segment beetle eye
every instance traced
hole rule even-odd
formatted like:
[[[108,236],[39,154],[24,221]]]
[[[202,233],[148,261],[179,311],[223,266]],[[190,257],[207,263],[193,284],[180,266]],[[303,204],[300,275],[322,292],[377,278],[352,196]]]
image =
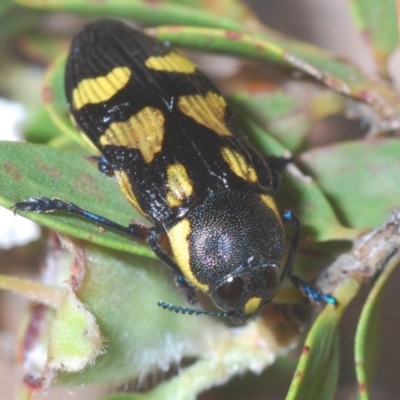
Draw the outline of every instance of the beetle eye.
[[[265,297],[266,299],[270,299],[274,296],[278,289],[280,282],[280,281],[278,273],[278,269],[274,267],[267,267],[265,271]]]
[[[235,277],[219,286],[212,294],[211,296],[216,306],[224,310],[229,311],[237,309],[240,304],[242,298],[243,290],[243,279],[239,277]]]

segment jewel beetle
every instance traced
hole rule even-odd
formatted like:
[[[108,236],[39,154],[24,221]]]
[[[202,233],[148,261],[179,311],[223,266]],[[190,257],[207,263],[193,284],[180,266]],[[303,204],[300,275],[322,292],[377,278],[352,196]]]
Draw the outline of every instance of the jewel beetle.
[[[66,66],[65,91],[70,113],[76,127],[101,153],[98,164],[100,171],[116,178],[122,191],[131,204],[153,224],[150,228],[136,224],[123,226],[71,203],[45,197],[29,199],[15,203],[15,210],[42,212],[64,212],[76,214],[102,225],[125,233],[135,240],[146,243],[173,273],[179,286],[186,291],[189,303],[195,303],[197,290],[207,293],[222,313],[215,313],[161,303],[164,308],[181,312],[228,316],[238,323],[245,321],[274,297],[281,283],[287,277],[313,302],[336,304],[336,299],[312,287],[292,273],[293,260],[299,240],[301,225],[293,210],[279,211],[273,197],[280,183],[278,174],[272,167],[280,160],[262,157],[241,132],[230,109],[216,87],[193,63],[166,44],[161,43],[117,20],[103,19],[87,25],[73,39]],[[292,223],[294,230],[287,256],[284,261],[285,227]]]

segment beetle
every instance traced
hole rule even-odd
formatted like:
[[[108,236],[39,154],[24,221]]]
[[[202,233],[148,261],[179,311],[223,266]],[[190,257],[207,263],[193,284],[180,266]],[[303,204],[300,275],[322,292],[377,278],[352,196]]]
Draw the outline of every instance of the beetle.
[[[309,298],[316,303],[337,303],[335,298],[312,287],[292,273],[293,260],[299,240],[301,224],[292,210],[280,212],[273,197],[279,186],[279,175],[241,132],[226,102],[212,82],[189,60],[170,47],[117,20],[104,19],[89,24],[73,39],[66,66],[65,91],[71,117],[76,127],[101,153],[98,163],[100,172],[116,178],[123,193],[133,206],[154,225],[150,228],[136,224],[124,226],[59,199],[33,197],[15,204],[15,210],[42,212],[65,212],[79,215],[103,226],[122,231],[136,241],[146,242],[154,252],[172,271],[179,286],[186,291],[189,303],[194,304],[197,290],[207,293],[223,312],[215,313],[160,303],[165,308],[181,312],[228,316],[237,323],[244,322],[274,297],[281,283],[286,277]],[[287,258],[284,263],[285,227],[288,223],[295,227]],[[272,166],[280,163],[272,158]]]

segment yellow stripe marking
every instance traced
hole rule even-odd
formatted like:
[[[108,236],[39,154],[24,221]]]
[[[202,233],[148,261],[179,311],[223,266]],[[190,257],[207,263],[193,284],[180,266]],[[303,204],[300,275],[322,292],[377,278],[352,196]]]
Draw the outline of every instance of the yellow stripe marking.
[[[195,287],[205,292],[209,291],[209,286],[205,284],[200,283],[197,279],[193,274],[191,268],[190,262],[189,241],[188,237],[191,231],[189,219],[183,219],[167,231],[172,251],[176,262],[183,274],[186,280],[190,283]]]
[[[162,111],[152,107],[145,107],[127,121],[117,122],[112,123],[102,136],[100,137],[99,141],[102,146],[109,145],[117,145],[124,146],[135,149],[139,149],[146,163],[150,163],[156,154],[161,151],[164,134],[164,115]]]
[[[212,92],[208,92],[206,96],[198,95],[181,96],[178,100],[178,106],[182,113],[193,119],[198,123],[203,125],[214,131],[221,136],[232,136],[231,132],[227,127],[224,120],[226,105],[224,98],[219,94]]]
[[[146,216],[146,214],[142,209],[140,206],[135,194],[134,194],[131,183],[127,174],[125,171],[115,171],[114,173],[117,179],[120,186],[121,190],[127,199],[128,199],[138,212],[139,212],[144,216]]]
[[[243,155],[242,155],[235,150],[228,147],[222,147],[221,152],[222,156],[227,163],[232,171],[239,177],[247,181],[252,183],[256,183],[258,179],[254,167],[248,164]]]
[[[261,297],[256,296],[251,298],[246,302],[244,311],[245,315],[247,315],[255,313],[258,309],[262,300]]]
[[[164,56],[153,56],[148,58],[145,63],[146,67],[154,70],[161,71],[173,72],[184,73],[193,73],[196,69],[196,65],[194,64],[186,58],[174,52],[170,52],[170,53]]]
[[[262,194],[264,195],[260,195],[260,197],[263,202],[268,208],[272,210],[279,222],[282,227],[283,227],[283,225],[280,213],[272,196]]]
[[[167,166],[167,181],[168,191],[166,196],[166,200],[169,207],[177,207],[182,205],[183,200],[191,196],[193,192],[193,188],[192,183],[185,168],[183,164],[178,163]]]
[[[96,104],[107,101],[123,88],[127,83],[131,75],[131,70],[127,67],[116,67],[106,75],[93,78],[88,78],[81,81],[72,93],[72,101],[74,108],[78,110],[88,104]]]

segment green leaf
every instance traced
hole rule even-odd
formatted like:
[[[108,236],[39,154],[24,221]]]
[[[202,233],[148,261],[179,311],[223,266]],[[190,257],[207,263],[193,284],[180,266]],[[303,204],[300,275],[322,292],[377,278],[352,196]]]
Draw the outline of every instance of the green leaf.
[[[66,58],[66,53],[63,53],[54,61],[47,71],[44,82],[42,93],[44,106],[54,124],[58,128],[57,132],[60,137],[64,136],[68,138],[81,146],[85,145],[72,123],[68,113],[68,107],[65,95],[64,86],[64,81]]]
[[[94,162],[90,163],[83,156],[70,152],[57,150],[46,146],[22,143],[0,142],[0,204],[9,209],[15,202],[25,200],[33,196],[39,197],[46,196],[51,198],[56,197],[68,202],[74,202],[79,206],[97,214],[101,215],[125,226],[134,221],[144,221],[124,197],[117,183],[111,179],[104,176],[98,171]],[[109,229],[104,232],[95,224],[84,219],[69,215],[51,214],[29,212],[23,214],[28,218],[59,232],[63,233],[108,247],[151,257],[155,257],[153,253],[147,246],[133,242],[127,236]]]
[[[307,336],[299,362],[286,398],[286,400],[321,399],[327,400],[334,399],[338,376],[339,368],[339,353],[340,355],[338,328],[342,316],[345,309],[357,293],[361,285],[354,278],[349,278],[340,282],[340,287],[335,291],[334,296],[338,300],[339,304],[337,308],[328,304],[318,317]]]
[[[359,400],[369,400],[368,392],[370,387],[374,371],[376,367],[376,356],[378,352],[380,319],[379,314],[382,296],[386,283],[398,265],[399,261],[399,256],[395,254],[390,254],[390,257],[385,260],[388,264],[384,268],[381,274],[377,280],[368,296],[367,300],[364,304],[358,325],[355,340],[355,364],[358,383],[359,395]]]
[[[297,167],[289,167],[289,171],[283,173],[283,178],[281,187],[276,196],[280,209],[294,209],[298,215],[302,224],[304,237],[308,240],[318,241],[341,240],[353,240],[360,232],[354,229],[349,229],[342,225],[336,214],[328,198],[319,185],[319,182],[309,179],[298,171],[298,173],[291,173],[292,170],[296,171]]]
[[[396,8],[396,0],[350,0],[350,7],[356,25],[361,32],[363,37],[372,48],[373,54],[382,74],[387,75],[387,60],[398,44],[398,24]]]
[[[247,115],[244,119],[253,119],[261,124],[261,126],[268,127],[268,132],[287,149],[293,152],[300,148],[304,143],[305,138],[310,128],[311,119],[304,115],[299,115],[298,110],[299,103],[295,97],[279,89],[274,90],[274,91],[249,95],[245,93],[236,94],[229,98],[229,103],[232,104],[236,114],[245,112]]]
[[[39,107],[38,109],[33,111],[28,117],[28,119],[24,122],[23,126],[24,136],[27,141],[31,143],[36,143],[45,144],[58,137],[59,137],[59,129],[54,123],[53,119],[51,119],[49,114],[47,110],[43,107]]]
[[[106,249],[84,243],[83,249],[79,243],[73,250],[76,258],[75,265],[84,267],[77,275],[83,274],[84,278],[76,295],[95,316],[103,337],[104,354],[97,358],[94,365],[76,374],[70,374],[59,377],[61,383],[94,382],[122,382],[135,377],[143,378],[156,369],[167,370],[170,364],[178,363],[182,358],[199,356],[207,349],[209,340],[213,335],[216,341],[225,328],[216,319],[171,313],[157,306],[158,300],[163,300],[176,304],[187,304],[181,292],[175,287],[171,273],[161,262]]]
[[[160,3],[151,4],[151,2],[138,0],[123,0],[103,2],[95,2],[88,0],[15,0],[15,3],[30,8],[46,10],[53,10],[78,13],[82,15],[112,17],[131,18],[138,22],[152,24],[178,24],[194,26],[203,26],[218,27],[233,30],[240,30],[242,25],[232,19],[193,7],[176,4]]]
[[[302,85],[298,81],[292,89],[288,81],[284,89],[276,86],[271,82],[267,91],[261,91],[254,93],[248,93],[242,92],[228,97],[229,103],[232,104],[236,113],[241,113],[246,112],[247,118],[257,121],[262,126],[267,128],[270,135],[280,142],[285,148],[293,153],[299,152],[306,144],[311,129],[314,123],[326,116],[343,112],[345,106],[343,97],[324,88],[319,89],[308,84]]]
[[[216,2],[213,2],[201,0],[164,0],[164,3],[176,4],[177,5],[185,6],[202,10],[207,11],[215,15],[218,15],[233,19],[233,20],[242,21],[253,17],[251,11],[239,0],[220,0]]]
[[[371,140],[344,142],[311,150],[300,155],[300,160],[325,194],[343,223],[350,227],[363,229],[378,226],[386,218],[389,211],[400,205],[400,140],[387,138]]]
[[[339,344],[338,327],[340,316],[330,309],[330,305],[319,317],[308,335],[307,340],[303,348],[301,357],[293,380],[288,393],[286,400],[319,399],[329,400],[334,398],[335,391],[337,383],[339,367]]]
[[[99,328],[94,317],[76,297],[73,292],[68,292],[64,299],[56,310],[55,316],[51,326],[48,345],[48,367],[63,370],[70,372],[80,371],[89,364],[93,363],[93,360],[102,353],[102,340]]]

